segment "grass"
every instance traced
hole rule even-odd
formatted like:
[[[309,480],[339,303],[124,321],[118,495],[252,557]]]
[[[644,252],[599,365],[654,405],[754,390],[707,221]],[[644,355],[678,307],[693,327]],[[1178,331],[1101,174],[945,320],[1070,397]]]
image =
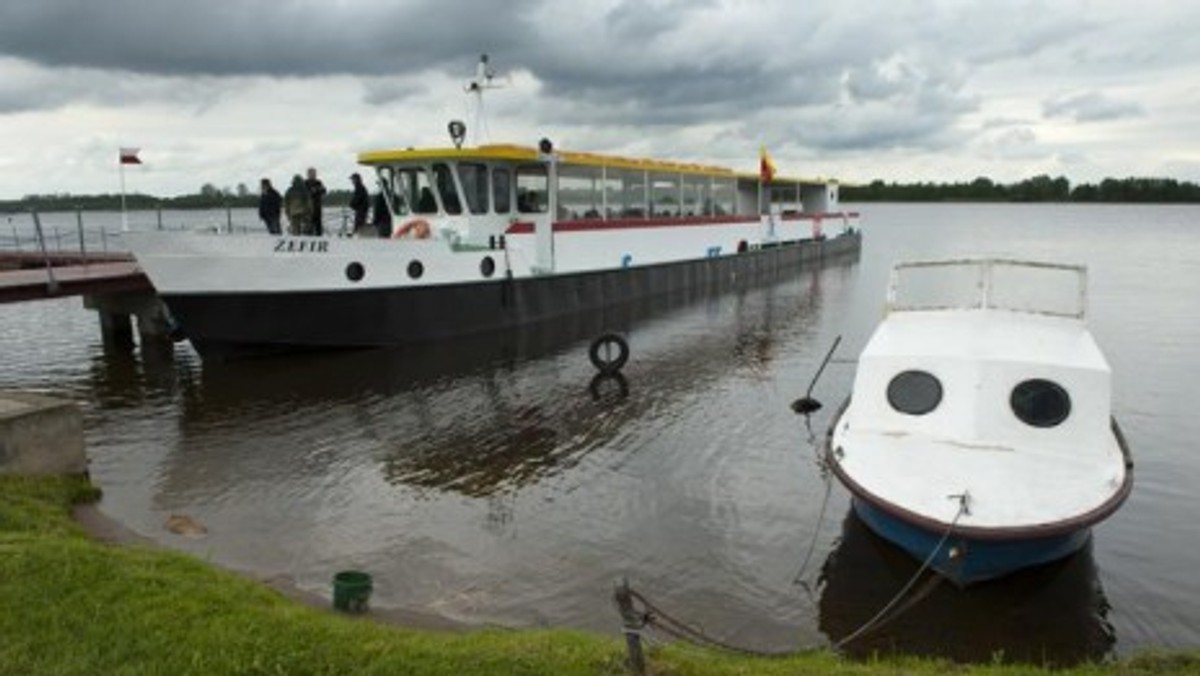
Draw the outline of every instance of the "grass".
[[[182,554],[145,547],[115,547],[96,543],[69,517],[72,503],[96,499],[99,493],[83,479],[0,477],[0,674],[623,674],[624,646],[619,638],[562,630],[439,632],[392,627],[310,608],[291,601],[268,588]],[[650,673],[667,675],[710,674],[1010,674],[1043,672],[1038,668],[989,665],[967,667],[929,660],[890,660],[857,664],[825,651],[783,659],[754,659],[664,645],[649,651]],[[1200,673],[1200,655],[1148,654],[1109,665],[1084,666],[1058,674],[1141,674]]]

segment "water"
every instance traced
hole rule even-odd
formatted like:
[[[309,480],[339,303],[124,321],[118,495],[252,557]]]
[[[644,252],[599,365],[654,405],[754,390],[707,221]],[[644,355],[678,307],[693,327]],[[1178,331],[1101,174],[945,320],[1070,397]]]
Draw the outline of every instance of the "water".
[[[1200,643],[1200,514],[1191,495],[1200,467],[1194,448],[1199,426],[1189,404],[1200,375],[1200,208],[1187,206],[957,205],[864,205],[866,233],[861,261],[807,274],[779,285],[619,316],[594,317],[486,342],[458,343],[426,349],[318,355],[211,366],[181,345],[172,359],[159,353],[104,354],[96,318],[75,299],[0,307],[0,387],[44,390],[76,398],[82,403],[93,478],[106,492],[101,509],[138,532],[223,565],[270,575],[290,575],[301,587],[327,594],[334,571],[360,567],[375,576],[374,605],[427,612],[474,624],[576,627],[612,633],[620,624],[610,599],[613,582],[622,575],[659,605],[724,640],[757,649],[779,650],[840,641],[878,612],[919,567],[850,519],[847,494],[835,484],[828,499],[811,440],[821,433],[853,377],[851,365],[831,364],[813,394],[827,403],[807,428],[788,406],[802,394],[834,337],[843,334],[842,355],[857,353],[880,317],[888,269],[895,260],[985,254],[1079,262],[1090,267],[1091,328],[1115,370],[1115,410],[1135,455],[1135,490],[1124,508],[1094,531],[1093,545],[1065,562],[965,592],[922,581],[901,616],[849,647],[854,651],[897,650],[987,661],[997,656],[1068,663],[1151,646],[1192,647]],[[585,348],[604,325],[627,330],[632,351],[625,382],[595,382]],[[208,525],[209,536],[195,542],[167,533],[162,524],[170,514],[186,514]]]

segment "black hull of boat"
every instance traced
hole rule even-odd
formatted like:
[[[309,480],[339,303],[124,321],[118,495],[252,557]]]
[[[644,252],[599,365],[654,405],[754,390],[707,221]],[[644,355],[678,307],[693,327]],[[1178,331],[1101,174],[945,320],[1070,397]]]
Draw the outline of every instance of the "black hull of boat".
[[[693,297],[783,279],[825,263],[857,259],[862,244],[860,231],[822,240],[804,240],[736,255],[633,268],[404,289],[163,295],[163,299],[182,332],[205,358],[226,358],[305,350],[360,348],[424,343],[601,313],[620,306],[649,299],[678,298],[682,303]]]

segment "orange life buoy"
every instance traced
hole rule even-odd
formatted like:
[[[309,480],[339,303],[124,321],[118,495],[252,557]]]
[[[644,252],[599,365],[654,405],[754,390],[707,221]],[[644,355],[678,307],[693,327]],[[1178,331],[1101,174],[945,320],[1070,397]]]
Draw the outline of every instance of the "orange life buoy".
[[[425,239],[430,237],[431,233],[431,225],[424,219],[413,219],[405,223],[393,232],[392,238],[402,238],[410,236],[417,239]]]

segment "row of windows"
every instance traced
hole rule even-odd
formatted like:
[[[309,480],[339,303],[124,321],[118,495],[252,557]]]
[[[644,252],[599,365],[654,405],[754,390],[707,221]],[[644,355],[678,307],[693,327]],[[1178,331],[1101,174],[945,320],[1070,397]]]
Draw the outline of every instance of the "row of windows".
[[[497,166],[474,162],[436,162],[426,166],[384,166],[379,169],[380,180],[389,192],[398,215],[408,215],[513,213],[534,214],[547,212],[549,180],[546,165]],[[722,215],[739,212],[736,179],[621,170],[602,171],[591,167],[561,167],[559,174],[559,217],[586,218]]]
[[[1030,426],[1041,428],[1055,427],[1067,419],[1071,410],[1071,398],[1061,385],[1047,379],[1028,379],[1015,386],[1010,396],[1010,407],[1016,417]],[[942,384],[937,377],[925,371],[909,370],[896,375],[889,383],[887,390],[888,402],[896,411],[916,416],[928,414],[937,408],[943,397]]]

